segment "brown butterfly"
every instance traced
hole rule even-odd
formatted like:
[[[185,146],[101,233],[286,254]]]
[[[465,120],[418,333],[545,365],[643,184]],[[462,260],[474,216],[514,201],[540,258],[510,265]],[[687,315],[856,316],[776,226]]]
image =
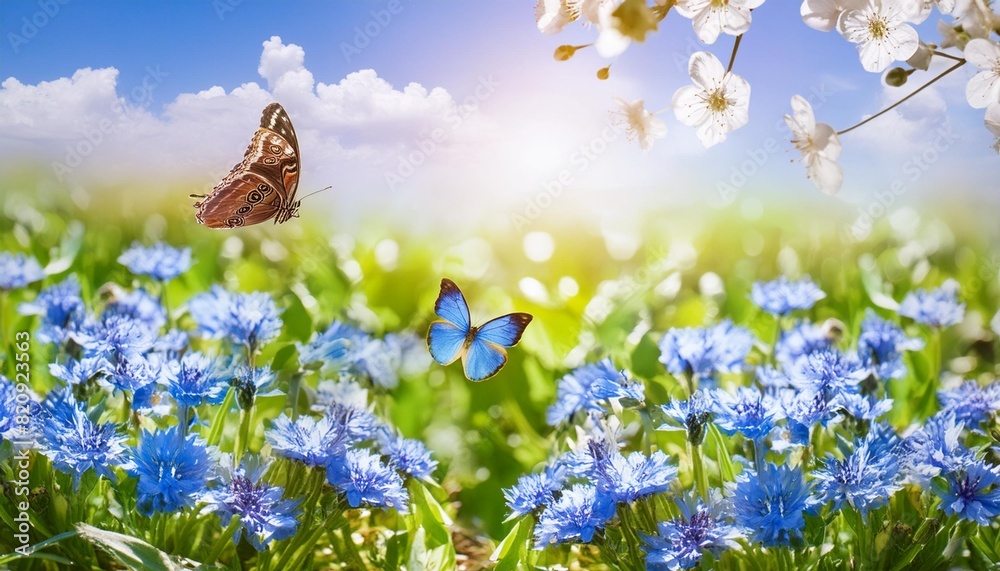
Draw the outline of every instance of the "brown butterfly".
[[[300,165],[298,141],[290,118],[279,103],[270,103],[263,111],[260,126],[254,135],[242,161],[233,167],[229,174],[207,195],[191,195],[192,198],[203,199],[193,205],[197,209],[196,218],[198,222],[214,229],[234,228],[261,223],[274,217],[275,223],[283,223],[293,217],[297,217],[301,200],[293,202],[297,188]]]

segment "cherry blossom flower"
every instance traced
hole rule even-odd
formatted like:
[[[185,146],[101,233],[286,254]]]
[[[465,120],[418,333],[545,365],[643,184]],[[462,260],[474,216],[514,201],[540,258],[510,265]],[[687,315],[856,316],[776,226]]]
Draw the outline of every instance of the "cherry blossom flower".
[[[985,108],[991,104],[1000,103],[1000,46],[988,39],[978,38],[969,41],[966,46],[964,52],[966,60],[976,65],[982,70],[973,77],[967,85],[966,92],[967,99],[970,105],[975,108]]]
[[[538,28],[543,34],[550,35],[561,32],[567,25],[575,20],[579,17],[579,13],[574,3],[564,0],[537,0],[535,8],[536,21]]]
[[[830,125],[816,122],[812,107],[805,98],[797,95],[791,99],[793,114],[784,116],[785,121],[794,136],[792,142],[802,154],[802,161],[806,164],[807,175],[820,190],[827,194],[836,194],[840,189],[843,179],[842,169],[836,161],[842,151],[838,135]]]
[[[681,15],[692,20],[695,31],[701,41],[707,44],[711,44],[715,42],[721,32],[736,36],[743,34],[749,29],[751,22],[751,10],[760,6],[765,0],[730,0],[723,2],[716,0],[678,0],[675,9]]]
[[[595,48],[602,57],[614,57],[623,53],[628,48],[632,41],[630,37],[622,33],[618,26],[619,21],[613,14],[622,2],[615,0],[602,2],[598,7],[598,15],[600,34],[595,43]]]
[[[867,72],[882,72],[894,61],[905,61],[915,53],[919,45],[918,33],[906,22],[908,14],[896,0],[870,0],[861,8],[843,12],[838,19],[837,30],[849,41],[856,44],[862,65]]]
[[[689,72],[694,84],[683,87],[676,91],[672,100],[672,105],[676,118],[687,126],[697,127],[697,136],[705,147],[710,147],[725,140],[728,133],[746,124],[749,119],[748,106],[749,108],[750,86],[742,77],[726,70],[716,56],[707,52],[695,52],[689,60]]]
[[[993,147],[1000,155],[1000,104],[994,103],[987,108],[984,122],[987,128],[996,138]],[[1000,329],[1000,311],[994,320],[996,324],[997,329]],[[1000,330],[997,334],[1000,335]]]
[[[805,24],[817,30],[826,32],[834,29],[841,14],[846,11],[858,9],[864,6],[866,0],[804,0],[799,10]]]
[[[655,139],[662,138],[667,134],[667,125],[652,113],[645,109],[643,100],[639,99],[630,103],[618,96],[613,99],[620,108],[613,113],[624,117],[627,135],[630,140],[638,140],[640,147],[644,150],[649,150]]]

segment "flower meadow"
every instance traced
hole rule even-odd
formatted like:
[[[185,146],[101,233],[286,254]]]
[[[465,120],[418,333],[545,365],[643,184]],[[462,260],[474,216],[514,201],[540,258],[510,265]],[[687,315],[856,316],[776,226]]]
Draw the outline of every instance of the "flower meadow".
[[[380,232],[354,238],[300,225],[276,235],[271,229],[224,235],[154,213],[105,231],[84,213],[27,211],[5,229],[0,256],[0,329],[4,340],[0,416],[3,494],[2,564],[13,569],[110,568],[329,569],[989,569],[1000,559],[1000,474],[996,422],[1000,399],[996,360],[1000,323],[996,252],[972,224],[950,226],[908,210],[878,226],[863,244],[816,222],[718,217],[714,228],[688,234],[656,225],[645,229],[643,249],[626,262],[606,254],[599,234],[552,231],[559,255],[545,264],[532,263],[513,239],[415,240]],[[467,381],[459,368],[433,365],[424,340],[442,275],[462,283],[476,317],[521,309],[536,316],[500,374],[483,384]]]

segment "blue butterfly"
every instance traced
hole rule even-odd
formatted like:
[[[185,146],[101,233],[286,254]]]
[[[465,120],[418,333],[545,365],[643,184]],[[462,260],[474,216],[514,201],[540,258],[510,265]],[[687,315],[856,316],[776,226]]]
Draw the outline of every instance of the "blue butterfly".
[[[506,349],[518,343],[525,329],[532,319],[532,315],[525,313],[512,313],[491,320],[480,326],[472,326],[469,309],[463,294],[454,282],[446,278],[441,281],[440,293],[435,305],[435,312],[441,319],[432,322],[427,337],[428,348],[433,358],[442,365],[449,365],[461,357],[466,377],[473,381],[482,381],[495,375],[507,361]]]

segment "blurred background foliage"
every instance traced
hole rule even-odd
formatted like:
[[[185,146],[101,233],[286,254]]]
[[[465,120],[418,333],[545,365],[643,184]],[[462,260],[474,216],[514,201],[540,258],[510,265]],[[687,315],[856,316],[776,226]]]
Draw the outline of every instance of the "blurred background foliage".
[[[324,329],[334,319],[347,320],[377,334],[411,328],[423,334],[431,319],[441,277],[450,277],[463,288],[477,322],[510,311],[527,311],[536,316],[503,371],[488,382],[469,383],[456,365],[403,381],[395,391],[390,417],[406,436],[424,439],[441,464],[437,472],[456,503],[458,525],[498,539],[505,535],[503,489],[547,457],[551,430],[545,423],[545,409],[553,402],[557,380],[571,368],[607,356],[645,381],[647,398],[659,403],[682,392],[658,360],[658,339],[669,327],[701,325],[727,317],[752,329],[763,345],[771,345],[776,322],[749,302],[748,293],[754,280],[810,275],[828,295],[810,314],[817,323],[834,316],[845,323],[845,341],[852,345],[865,307],[873,304],[892,317],[893,303],[914,287],[934,287],[950,276],[958,281],[969,312],[964,324],[946,331],[944,355],[966,355],[945,365],[966,378],[997,375],[990,321],[1000,304],[997,212],[947,203],[891,207],[863,240],[850,233],[858,210],[836,201],[822,211],[793,204],[767,204],[745,196],[724,210],[690,207],[679,211],[651,212],[625,234],[611,234],[588,220],[549,223],[545,220],[481,236],[450,234],[448,229],[413,231],[397,228],[374,215],[348,232],[329,227],[320,209],[303,208],[301,218],[280,226],[268,224],[232,231],[212,231],[196,224],[186,188],[170,193],[147,193],[136,187],[89,192],[50,185],[26,173],[5,175],[3,184],[0,250],[31,252],[47,269],[47,281],[12,293],[2,306],[9,332],[27,327],[29,321],[16,315],[16,304],[72,272],[79,274],[87,300],[105,283],[132,284],[132,276],[115,259],[134,239],[147,245],[157,240],[193,249],[194,268],[169,284],[167,303],[176,310],[191,296],[218,283],[232,290],[270,292],[283,310],[284,334],[266,348],[265,359],[288,358],[281,350]],[[36,365],[35,389],[45,393],[51,379]],[[666,451],[683,444],[671,433],[657,433]],[[316,386],[315,374],[305,384]]]

